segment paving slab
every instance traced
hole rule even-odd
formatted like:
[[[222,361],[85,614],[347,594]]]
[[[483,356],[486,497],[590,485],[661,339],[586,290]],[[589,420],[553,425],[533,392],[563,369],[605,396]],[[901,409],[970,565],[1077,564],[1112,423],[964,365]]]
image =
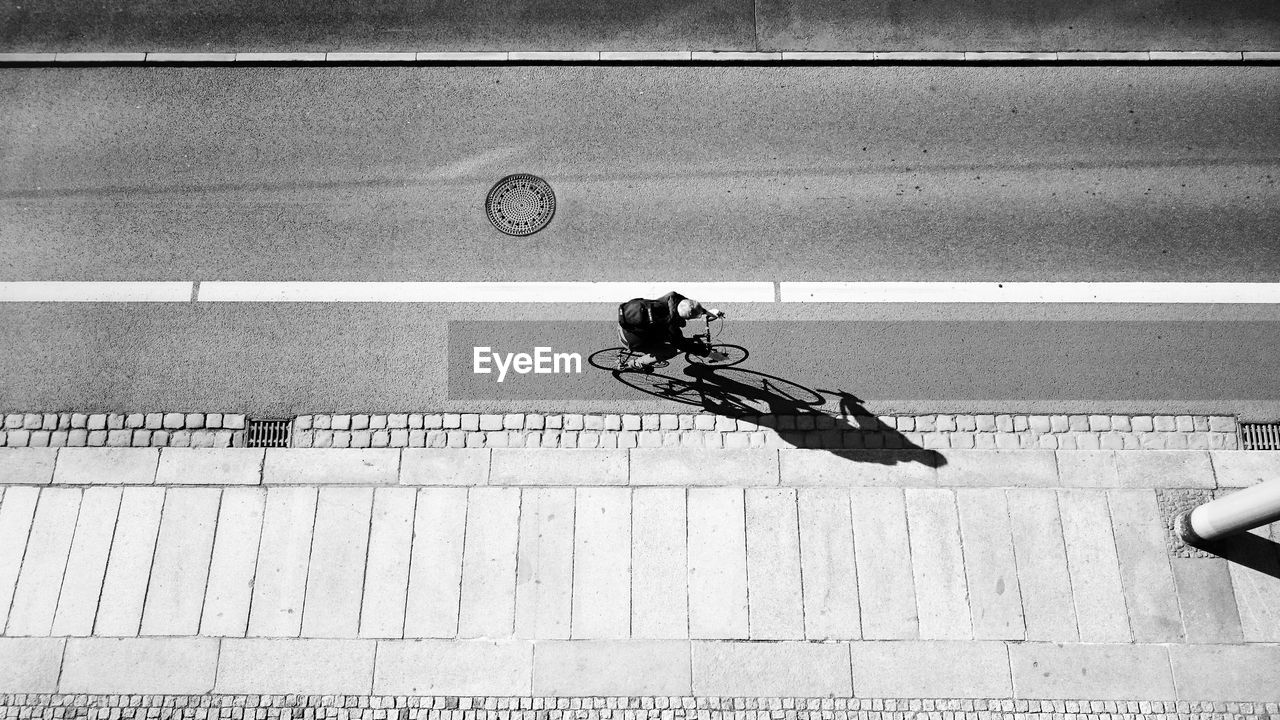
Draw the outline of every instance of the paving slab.
[[[1070,488],[1110,488],[1119,486],[1119,478],[1116,457],[1117,451],[1109,450],[1059,450],[1055,453],[1058,469],[1060,486]]]
[[[955,490],[960,523],[970,608],[975,638],[1020,640],[1025,637],[1025,623],[1023,613],[1023,601],[1020,590],[1005,492],[1000,489],[973,488]]]
[[[626,485],[628,477],[628,450],[580,449],[569,452],[563,449],[500,449],[493,449],[492,468],[489,482],[493,485],[554,485],[573,486]]]
[[[684,639],[689,638],[688,587],[688,562],[686,508],[686,491],[682,488],[637,488],[632,492],[631,631],[633,638]]]
[[[155,483],[162,485],[181,485],[188,484],[211,485],[257,485],[261,481],[265,452],[263,448],[167,448],[161,448]]]
[[[139,632],[144,606],[146,588],[150,573],[166,490],[158,487],[126,487],[123,491],[115,532],[109,555],[94,627],[95,635],[132,636]]]
[[[267,637],[297,637],[300,633],[304,607],[307,575],[315,523],[318,490],[314,487],[274,487],[268,489],[247,632],[248,636]]]
[[[570,635],[570,623],[573,604],[573,591],[575,492],[573,488],[531,488],[522,491],[516,588],[515,635],[521,638],[567,639]]]
[[[1221,558],[1191,558],[1171,557],[1170,562],[1177,591],[1186,641],[1190,643],[1230,643],[1243,641],[1242,625],[1228,563]]]
[[[1135,642],[1181,642],[1184,638],[1180,609],[1166,545],[1165,531],[1154,492],[1150,490],[1130,490],[1116,489],[1107,492],[1125,602],[1128,612],[1129,625]]]
[[[307,573],[301,632],[304,637],[349,638],[358,636],[361,605],[363,595],[374,488],[323,487],[319,489],[309,569]]]
[[[1244,641],[1249,642],[1280,642],[1280,583],[1280,547],[1271,538],[1266,526],[1229,539],[1228,567],[1235,595]]]
[[[576,489],[576,498],[573,567],[573,596],[571,636],[576,639],[617,639],[630,637],[631,502],[629,488],[583,488]]]
[[[6,489],[0,500],[0,628],[6,623],[10,614],[13,599],[39,496],[39,489],[35,487],[12,487]]]
[[[491,450],[484,448],[407,448],[402,451],[399,481],[404,485],[468,486],[483,485],[489,481]]]
[[[1022,595],[1027,640],[1075,641],[1079,639],[1074,604],[1068,600],[1071,596],[1071,582],[1056,492],[1042,489],[1006,490],[1020,591]]]
[[[1216,645],[1171,645],[1169,650],[1172,673],[1179,700],[1194,701],[1235,701],[1280,702],[1280,647],[1269,645],[1230,646]]]
[[[514,617],[518,524],[521,490],[517,488],[482,487],[469,490],[458,625],[458,636],[464,638],[499,638],[511,636],[514,629]]]
[[[1109,509],[1105,495],[1094,491],[1078,490],[1060,491],[1058,499],[1071,583],[1071,596],[1074,602],[1079,633],[1081,642],[1126,642],[1132,639],[1121,579]]]
[[[797,491],[804,625],[804,637],[811,640],[854,639],[861,637],[861,624],[858,594],[858,582],[849,491],[837,488],[801,488]]]
[[[233,487],[223,490],[222,499],[210,562],[208,582],[199,631],[204,635],[242,637],[246,634],[258,558],[258,550],[263,527],[267,492],[264,488]]]
[[[1022,643],[1008,645],[1015,697],[1028,699],[1067,698],[1090,700],[1176,700],[1166,645]]]
[[[954,492],[948,489],[905,489],[905,494],[915,593],[922,639],[973,639],[973,630],[970,610],[967,600],[968,593]]]
[[[849,491],[856,564],[862,637],[869,639],[914,639],[920,636],[904,491],[896,488],[857,488]]]
[[[947,698],[1003,698],[1013,696],[1008,654],[1005,643],[995,642],[927,641],[863,641],[850,643],[854,693],[861,697],[900,698],[942,697]]]
[[[58,690],[67,693],[151,694],[161,693],[202,695],[214,690],[214,679],[218,669],[219,640],[210,638],[71,638],[67,639]]]
[[[1138,488],[1155,488],[1159,487],[1188,488],[1192,487],[1213,488],[1216,484],[1208,451],[1178,450],[1149,450],[1140,452],[1118,452],[1116,458],[1119,484],[1123,487]]]
[[[693,695],[738,696],[850,697],[852,690],[850,675],[849,646],[844,643],[775,642],[770,643],[694,641],[692,645]]]
[[[549,641],[536,643],[534,649],[533,694],[559,696],[687,696],[693,693],[690,642],[677,640],[628,640],[624,641]]]
[[[140,634],[181,636],[198,634],[205,597],[221,493],[218,488],[170,488],[166,493],[141,623]]]
[[[864,486],[927,487],[936,485],[938,475],[933,455],[930,451],[916,450],[858,450],[838,451],[799,449],[780,449],[780,481],[782,485],[793,486],[855,487]]]
[[[796,639],[804,637],[804,604],[802,592],[799,534],[795,490],[791,488],[747,488],[745,492],[749,635],[752,639],[774,640],[783,639]]]
[[[1216,480],[1219,487],[1244,488],[1272,479],[1280,478],[1280,453],[1272,451],[1223,451],[1210,451],[1210,458]]]
[[[87,636],[92,633],[120,506],[123,488],[118,487],[89,487],[84,493],[52,626],[52,635]]]
[[[1058,475],[1054,452],[1050,450],[1025,450],[951,450],[943,452],[946,462],[938,468],[938,485],[950,487],[1053,487],[1058,485]]]
[[[459,599],[462,576],[463,552],[468,505],[466,488],[421,488],[418,492],[415,514],[409,581],[407,592],[404,634],[408,638],[422,637],[453,638],[458,632]]]
[[[689,632],[691,638],[744,638],[748,636],[748,610],[744,494],[739,488],[690,488],[687,494],[689,590]]]
[[[265,455],[262,479],[263,484],[272,485],[340,484],[379,485],[395,485],[398,481],[400,449],[268,448]]]
[[[630,485],[637,486],[668,485],[681,486],[775,486],[779,484],[778,450],[724,450],[709,452],[703,449],[638,448],[630,450]]]
[[[0,484],[48,485],[52,481],[57,452],[57,448],[0,448]]]
[[[384,488],[376,488],[374,493],[367,562],[360,613],[359,637],[382,638],[399,638],[403,636],[417,492],[414,488]]]
[[[56,484],[101,484],[124,485],[152,484],[155,480],[160,452],[160,448],[68,447],[58,449],[58,456],[52,482]]]
[[[399,641],[379,641],[373,686],[376,693],[395,695],[478,695],[520,696],[532,694],[533,644],[525,641],[485,641],[403,640]]]
[[[65,640],[61,638],[0,638],[0,693],[53,693],[57,691],[58,679],[61,668]]]
[[[369,694],[372,690],[376,641],[360,639],[223,639],[215,692],[222,694]]]
[[[46,636],[50,634],[62,581],[69,555],[80,506],[82,490],[70,488],[48,488],[42,490],[36,508],[12,603],[5,634],[13,636]]]

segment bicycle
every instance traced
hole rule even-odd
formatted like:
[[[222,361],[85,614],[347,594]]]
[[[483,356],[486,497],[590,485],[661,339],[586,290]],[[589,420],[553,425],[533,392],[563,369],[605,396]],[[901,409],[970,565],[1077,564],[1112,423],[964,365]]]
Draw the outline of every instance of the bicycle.
[[[711,327],[715,320],[724,321],[722,317],[703,316],[704,324],[704,331],[691,337],[690,340],[700,341],[707,351],[704,355],[693,351],[685,351],[685,359],[689,364],[712,368],[735,366],[746,360],[750,352],[742,346],[726,343],[714,342],[723,331],[723,321],[713,337]],[[624,340],[624,346],[609,348],[595,352],[588,359],[588,363],[596,368],[616,373],[625,372],[651,372],[655,369],[668,366],[670,361],[661,359],[641,370],[630,366],[631,360],[641,357],[646,353],[633,350],[627,347]],[[618,337],[622,339],[621,329]]]

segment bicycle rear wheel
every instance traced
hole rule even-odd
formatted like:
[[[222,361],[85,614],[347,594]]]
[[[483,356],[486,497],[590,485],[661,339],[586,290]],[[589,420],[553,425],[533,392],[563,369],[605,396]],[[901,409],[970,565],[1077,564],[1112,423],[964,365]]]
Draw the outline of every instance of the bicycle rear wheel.
[[[590,355],[588,359],[589,364],[599,369],[609,371],[625,371],[630,370],[623,365],[633,358],[640,357],[641,353],[636,353],[624,347],[614,347],[598,351]],[[668,366],[669,362],[660,360],[652,365],[653,368],[660,368]]]
[[[748,358],[749,352],[746,348],[737,345],[716,343],[711,345],[709,354],[704,356],[686,352],[685,358],[690,364],[711,367],[729,367],[739,364]]]

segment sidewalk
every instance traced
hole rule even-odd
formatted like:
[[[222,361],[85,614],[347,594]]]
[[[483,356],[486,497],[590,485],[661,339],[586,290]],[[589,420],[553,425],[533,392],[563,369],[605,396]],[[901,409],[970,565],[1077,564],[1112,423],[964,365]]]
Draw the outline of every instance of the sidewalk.
[[[147,703],[235,703],[234,696],[355,695],[396,708],[394,696],[535,697],[707,697],[840,698],[929,698],[994,702],[1056,700],[1061,704],[1009,705],[1009,711],[1065,712],[1065,701],[1113,701],[1085,712],[1126,712],[1113,702],[1215,702],[1280,703],[1280,555],[1267,528],[1215,555],[1181,545],[1167,527],[1177,509],[1280,474],[1280,453],[1239,451],[919,450],[712,450],[16,448],[0,450],[0,689],[9,704],[53,708],[72,693],[109,714],[110,695],[170,695]]]

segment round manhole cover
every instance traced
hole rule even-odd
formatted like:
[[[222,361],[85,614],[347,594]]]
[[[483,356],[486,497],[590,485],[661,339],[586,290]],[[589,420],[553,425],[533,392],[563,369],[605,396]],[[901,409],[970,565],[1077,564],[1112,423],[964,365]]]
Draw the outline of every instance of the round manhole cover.
[[[549,223],[555,213],[556,199],[550,185],[541,178],[527,174],[514,174],[503,178],[495,184],[488,194],[485,205],[488,218],[497,229],[508,235],[521,236],[529,235],[542,229]]]

